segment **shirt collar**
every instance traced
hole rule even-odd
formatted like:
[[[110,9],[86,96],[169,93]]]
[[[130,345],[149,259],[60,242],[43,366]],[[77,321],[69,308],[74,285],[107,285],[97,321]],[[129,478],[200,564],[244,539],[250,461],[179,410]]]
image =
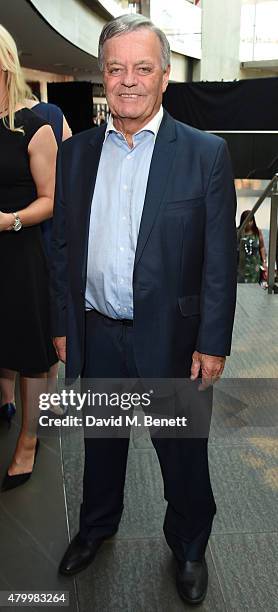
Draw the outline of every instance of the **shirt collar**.
[[[140,130],[135,134],[134,135],[134,136],[144,131],[149,131],[153,133],[156,139],[158,133],[163,116],[163,109],[162,105],[161,105],[159,110],[155,116]],[[105,134],[105,139],[106,141],[108,134],[112,132],[121,133],[114,127],[112,115],[110,113],[107,126]]]

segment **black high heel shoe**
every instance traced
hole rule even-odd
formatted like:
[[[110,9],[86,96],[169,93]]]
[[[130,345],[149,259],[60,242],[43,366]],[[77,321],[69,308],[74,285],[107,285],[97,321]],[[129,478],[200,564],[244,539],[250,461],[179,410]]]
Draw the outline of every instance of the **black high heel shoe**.
[[[7,472],[2,482],[1,488],[1,492],[2,492],[13,489],[26,483],[30,478],[32,476],[33,470],[31,471],[31,472],[10,476],[7,470]],[[33,469],[34,469],[35,464],[37,455],[39,449],[40,443],[39,439],[37,439],[35,450],[34,461]]]
[[[0,407],[0,421],[4,421],[8,423],[8,426],[10,430],[11,425],[11,421],[14,416],[16,412],[16,407],[14,403],[12,402],[8,402]]]

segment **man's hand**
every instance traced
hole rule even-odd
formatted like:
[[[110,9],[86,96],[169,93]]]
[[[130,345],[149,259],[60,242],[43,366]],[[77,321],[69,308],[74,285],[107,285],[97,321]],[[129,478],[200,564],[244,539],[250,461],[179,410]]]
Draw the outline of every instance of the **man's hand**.
[[[199,387],[199,390],[205,390],[205,389],[219,380],[221,376],[224,369],[226,357],[218,356],[213,356],[200,353],[198,351],[194,351],[192,358],[191,375],[191,380],[196,380],[200,375],[200,370],[202,377],[202,383]]]
[[[64,364],[66,361],[66,336],[62,337],[57,337],[53,338],[53,343],[58,357]]]

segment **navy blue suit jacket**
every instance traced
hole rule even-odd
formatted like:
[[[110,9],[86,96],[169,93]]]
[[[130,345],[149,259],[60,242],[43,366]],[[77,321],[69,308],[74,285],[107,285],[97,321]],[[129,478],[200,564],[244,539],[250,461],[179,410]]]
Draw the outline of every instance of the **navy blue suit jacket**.
[[[224,356],[230,353],[236,294],[236,258],[235,195],[230,160],[225,141],[215,136],[196,130],[175,120],[165,111],[156,140],[150,170],[135,259],[133,281],[134,303],[134,349],[138,371],[141,377],[172,377],[188,375],[194,349],[206,354]],[[66,375],[73,379],[82,372],[84,356],[85,320],[85,295],[88,237],[91,203],[106,126],[80,133],[62,144],[58,159],[53,231],[52,276],[52,323],[54,336],[67,336],[67,358]]]

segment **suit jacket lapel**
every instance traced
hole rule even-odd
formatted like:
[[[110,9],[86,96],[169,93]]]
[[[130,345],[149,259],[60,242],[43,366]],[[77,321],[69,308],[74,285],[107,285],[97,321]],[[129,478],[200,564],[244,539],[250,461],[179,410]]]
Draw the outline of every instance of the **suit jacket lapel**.
[[[156,140],[150,168],[145,199],[139,232],[134,267],[138,264],[163,200],[163,196],[165,192],[169,174],[173,164],[175,152],[176,129],[174,120],[164,110],[164,115]]]
[[[96,180],[101,153],[105,134],[106,126],[98,128],[82,153],[81,165],[82,163],[80,175],[82,178],[82,187],[81,192],[83,195],[81,203],[81,215],[80,222],[83,229],[82,236],[83,259],[82,274],[83,283],[86,283],[87,257],[90,219],[91,206]]]

